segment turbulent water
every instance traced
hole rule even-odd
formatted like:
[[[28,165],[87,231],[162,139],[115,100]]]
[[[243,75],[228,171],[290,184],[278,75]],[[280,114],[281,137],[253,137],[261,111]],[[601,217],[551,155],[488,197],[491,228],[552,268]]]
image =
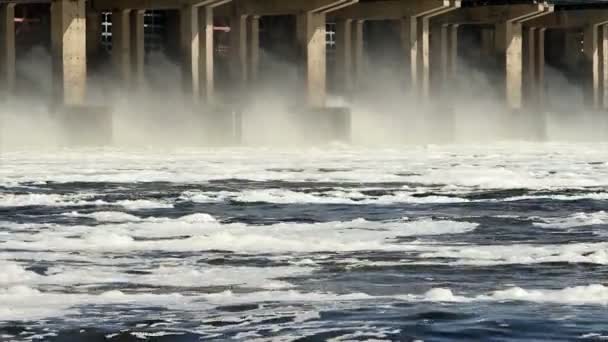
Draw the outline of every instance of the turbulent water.
[[[506,144],[489,146],[435,146],[369,150],[343,147],[278,151],[273,149],[91,150],[4,152],[0,157],[0,340],[99,341],[153,340],[157,341],[240,340],[425,340],[608,340],[608,144]]]

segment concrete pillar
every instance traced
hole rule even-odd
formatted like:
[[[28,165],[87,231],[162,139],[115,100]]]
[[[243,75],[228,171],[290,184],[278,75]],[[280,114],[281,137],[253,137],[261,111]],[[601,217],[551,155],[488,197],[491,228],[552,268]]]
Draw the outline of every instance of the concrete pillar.
[[[231,72],[233,79],[240,84],[238,88],[242,90],[248,80],[249,71],[248,70],[247,35],[247,16],[243,15],[235,15],[231,17],[230,24],[231,28],[230,34]]]
[[[326,15],[323,13],[308,12],[297,16],[297,31],[298,41],[303,59],[306,84],[306,96],[308,105],[312,107],[324,107],[326,99]]]
[[[130,50],[131,46],[130,29],[130,10],[116,10],[112,12],[112,56],[113,62],[116,72],[117,78],[121,83],[123,87],[128,87],[131,82],[131,54]]]
[[[528,27],[524,29],[523,36],[523,42],[524,48],[523,52],[524,60],[524,89],[526,96],[526,101],[532,103],[536,101],[537,82],[536,71],[537,60],[536,55],[537,46],[536,45],[536,33],[537,29],[534,27]]]
[[[144,64],[145,60],[144,31],[144,18],[145,10],[133,10],[130,14],[130,47],[131,61],[132,81],[134,89],[141,89],[144,85]]]
[[[187,93],[191,95],[194,102],[198,103],[200,90],[199,75],[200,52],[199,31],[199,21],[198,8],[194,6],[188,5],[180,8],[181,67],[183,90]]]
[[[340,90],[346,95],[350,95],[353,90],[353,33],[353,21],[349,19],[343,19],[336,22],[336,66],[335,70],[336,74],[336,82],[339,86]]]
[[[601,101],[600,84],[600,52],[598,48],[599,34],[597,25],[591,24],[586,27],[584,31],[583,47],[587,73],[589,76],[585,91],[585,98],[588,107],[592,109],[599,109]]]
[[[441,62],[442,82],[447,85],[453,81],[457,73],[458,51],[458,36],[459,24],[444,24],[441,28]]]
[[[87,9],[86,16],[87,43],[86,44],[87,54],[89,58],[96,56],[101,52],[102,46],[102,16],[101,12],[98,12],[93,9],[89,5]]]
[[[443,54],[448,52],[447,48],[444,52],[443,29],[442,25],[431,25],[430,30],[430,78],[431,76],[430,82],[431,92],[434,94],[439,94],[444,87],[443,76],[444,71],[443,67]]]
[[[523,93],[522,88],[523,82],[522,78],[523,72],[523,29],[521,23],[506,22],[505,25],[506,61],[506,98],[508,108],[517,110],[522,108],[522,97]]]
[[[602,100],[603,109],[608,109],[608,23],[601,26],[602,35],[601,33],[601,41],[602,59],[601,63],[603,67],[602,68],[602,74],[603,102]]]
[[[249,53],[249,64],[248,68],[249,74],[249,81],[253,82],[257,81],[259,77],[260,51],[260,16],[253,16],[249,18],[248,37],[249,45],[248,43]]]
[[[419,94],[422,100],[428,100],[430,96],[430,18],[422,16],[418,18],[417,45],[417,61],[419,88]]]
[[[54,94],[56,104],[71,105],[81,105],[85,102],[86,90],[87,61],[86,56],[86,31],[85,0],[53,0],[51,7],[51,26]]]
[[[364,20],[357,20],[353,22],[353,39],[354,59],[354,63],[355,79],[356,87],[361,87],[361,83],[364,81],[365,75],[365,62],[364,39]]]
[[[450,80],[454,81],[458,73],[458,59],[459,43],[458,45],[459,39],[459,33],[460,25],[454,23],[451,27],[449,34],[449,38],[450,44],[449,43],[450,52],[449,56],[450,62]]]
[[[534,32],[536,33],[535,42],[536,57],[535,70],[535,83],[534,81],[536,87],[535,91],[537,98],[536,104],[542,109],[545,104],[545,44],[546,28],[539,28]]]
[[[214,66],[214,10],[212,6],[206,6],[199,9],[199,33],[200,60],[199,69],[200,91],[200,97],[208,103],[212,103],[214,99],[215,89]]]
[[[417,19],[416,17],[407,17],[401,19],[401,40],[405,56],[406,64],[407,62],[410,76],[410,83],[414,92],[416,92],[418,87],[418,63],[417,52],[418,48]]]
[[[16,60],[15,57],[15,35],[14,12],[15,4],[9,3],[0,4],[0,90],[8,94],[12,93],[15,89],[16,76],[15,67]]]

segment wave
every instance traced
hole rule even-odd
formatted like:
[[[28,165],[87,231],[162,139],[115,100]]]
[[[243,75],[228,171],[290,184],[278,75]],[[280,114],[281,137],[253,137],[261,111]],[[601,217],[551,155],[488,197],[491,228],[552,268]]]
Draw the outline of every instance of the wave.
[[[536,226],[546,228],[570,228],[587,226],[600,225],[604,225],[608,224],[608,212],[602,211],[597,212],[587,213],[582,212],[573,214],[567,217],[555,218],[544,218],[540,219],[544,222],[537,222],[533,224]]]
[[[0,308],[0,321],[29,320],[80,314],[79,307],[90,305],[119,304],[135,307],[139,305],[152,306],[159,306],[182,311],[200,311],[218,306],[251,303],[285,302],[290,303],[315,303],[320,306],[334,307],[337,302],[348,303],[355,307],[362,301],[385,302],[401,301],[412,302],[452,303],[493,302],[531,302],[547,304],[580,305],[608,305],[608,287],[598,284],[560,289],[528,289],[513,287],[477,295],[456,294],[448,288],[433,288],[422,294],[401,294],[381,296],[375,296],[364,293],[341,294],[322,292],[303,292],[295,290],[262,291],[243,293],[238,293],[228,290],[223,292],[194,295],[185,295],[178,293],[161,294],[139,293],[128,293],[118,290],[109,291],[97,294],[45,292],[26,286],[16,286],[0,289],[0,301],[5,305]]]
[[[23,236],[13,235],[5,241],[4,247],[26,250],[40,250],[71,251],[85,250],[100,251],[143,251],[147,250],[184,251],[218,250],[263,253],[309,252],[361,251],[366,250],[409,250],[413,247],[394,241],[395,237],[424,236],[467,233],[477,229],[477,223],[444,220],[422,219],[414,221],[403,220],[383,222],[361,219],[345,222],[332,222],[308,224],[302,223],[282,223],[265,226],[255,226],[238,223],[223,224],[206,214],[189,215],[178,219],[155,218],[140,221],[129,215],[105,213],[96,216],[103,220],[124,220],[128,222],[115,224],[105,224],[98,226],[64,226],[56,225],[52,231],[40,230],[36,234]]]
[[[114,202],[109,202],[102,200],[94,200],[95,194],[72,194],[68,195],[52,194],[20,194],[0,193],[0,207],[25,207],[34,206],[57,207],[96,206],[120,206],[128,210],[154,209],[173,208],[173,204],[164,201],[142,200],[122,200]]]

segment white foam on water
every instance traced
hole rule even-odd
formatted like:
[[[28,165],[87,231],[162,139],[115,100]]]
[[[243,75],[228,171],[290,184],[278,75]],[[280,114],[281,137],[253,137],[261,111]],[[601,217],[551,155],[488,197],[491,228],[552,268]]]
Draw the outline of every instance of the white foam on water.
[[[588,226],[597,225],[604,225],[608,224],[608,212],[604,211],[597,212],[587,213],[582,212],[573,214],[567,217],[549,218],[544,218],[540,219],[544,222],[535,222],[534,225],[539,227],[548,228],[568,228]]]
[[[151,250],[174,251],[224,250],[228,251],[266,253],[383,250],[411,250],[411,246],[394,242],[390,239],[399,237],[429,235],[460,234],[470,232],[477,227],[476,223],[426,219],[415,221],[406,221],[378,222],[361,219],[348,222],[331,222],[311,224],[295,223],[282,223],[266,226],[253,226],[239,223],[223,224],[206,214],[196,214],[177,219],[158,219],[94,226],[57,226],[51,231],[43,230],[33,234],[10,236],[4,244],[5,248],[30,250],[81,251],[140,251]],[[135,238],[176,238],[162,241],[151,240],[142,241]],[[80,233],[81,238],[73,238]]]
[[[91,200],[95,194],[71,194],[67,195],[55,194],[37,194],[33,193],[27,194],[22,194],[0,193],[0,207],[19,207],[36,206],[59,207],[90,206],[90,205],[97,206],[113,205],[120,206],[128,210],[157,209],[173,208],[173,204],[164,201],[144,200],[123,200],[115,202],[109,202],[101,200]]]
[[[128,210],[156,209],[163,209],[172,208],[175,206],[171,203],[168,203],[164,201],[142,200],[121,200],[111,204],[119,205],[123,207]]]
[[[130,294],[117,290],[94,294],[43,292],[27,286],[16,286],[0,289],[0,321],[15,320],[28,320],[62,316],[69,314],[78,314],[78,307],[86,305],[129,305],[135,307],[142,305],[148,306],[157,305],[180,311],[204,310],[217,306],[250,303],[277,302],[300,303],[317,303],[331,307],[337,302],[346,302],[356,306],[358,301],[394,301],[456,303],[479,302],[506,302],[519,301],[554,304],[573,305],[608,305],[608,287],[598,284],[560,289],[527,289],[515,287],[472,296],[454,294],[452,290],[445,288],[433,288],[422,294],[400,294],[385,296],[374,296],[363,293],[340,294],[317,292],[302,292],[295,290],[262,291],[243,293],[235,293],[229,290],[223,292],[194,295],[183,295],[178,293],[164,294],[148,294],[144,293]]]
[[[74,212],[64,214],[64,215],[73,217],[77,217],[92,218],[98,221],[103,222],[137,222],[143,220],[136,216],[126,213],[122,212],[110,211],[99,211],[96,212],[85,214]]]
[[[342,204],[357,205],[411,203],[457,203],[468,202],[468,200],[456,197],[440,196],[426,196],[422,197],[416,196],[417,192],[407,191],[397,191],[390,195],[384,195],[376,197],[365,195],[359,191],[355,190],[334,190],[320,193],[308,192],[302,192],[285,189],[258,189],[254,190],[244,190],[240,192],[233,192],[223,191],[217,192],[185,191],[179,198],[197,203],[209,203],[220,202],[230,200],[247,203],[253,203],[257,202],[283,204],[311,203],[316,204]]]
[[[6,288],[0,288],[0,321],[27,320],[43,319],[43,318],[63,316],[70,314],[77,314],[76,306],[87,305],[120,304],[137,305],[135,304],[148,305],[157,305],[170,307],[172,305],[178,306],[182,303],[186,302],[181,294],[133,294],[127,295],[120,291],[111,291],[102,293],[98,295],[89,294],[44,292],[38,290],[27,286],[15,286]]]
[[[99,200],[93,201],[89,201],[85,200],[91,195],[71,195],[49,194],[20,194],[0,193],[0,207],[15,207],[38,206],[69,206],[92,205],[103,205],[108,203]]]
[[[600,243],[584,243],[533,245],[522,244],[475,246],[471,245],[457,246],[445,246],[439,245],[419,246],[418,250],[422,252],[418,257],[423,261],[417,261],[416,264],[437,264],[476,266],[549,263],[561,262],[566,263],[586,263],[608,265],[608,243]],[[439,262],[427,259],[453,259],[453,261],[440,260]]]
[[[0,286],[5,286],[10,285],[21,284],[30,282],[34,281],[39,278],[39,275],[33,272],[27,270],[19,264],[12,262],[8,261],[0,260]]]
[[[387,182],[415,182],[421,188],[438,184],[448,185],[455,189],[506,189],[510,188],[551,189],[598,187],[608,187],[608,168],[593,163],[608,160],[607,144],[575,144],[498,143],[479,145],[432,146],[391,149],[338,148],[281,150],[277,149],[249,148],[224,149],[122,150],[118,149],[4,152],[0,158],[0,185],[30,182],[103,182],[126,183],[148,182],[203,183],[211,180],[230,179],[338,182],[370,183]],[[290,172],[295,167],[298,171]]]
[[[0,277],[0,286],[26,285],[31,286],[49,285],[62,286],[111,284],[126,283],[142,285],[192,288],[222,286],[270,289],[277,289],[294,287],[289,282],[277,280],[277,278],[295,277],[308,275],[316,269],[311,267],[284,266],[268,267],[214,267],[205,265],[189,264],[187,260],[179,262],[175,261],[166,263],[154,268],[138,268],[144,272],[136,274],[124,272],[131,270],[133,266],[123,267],[94,265],[96,266],[58,266],[49,268],[43,276],[27,270],[22,266],[16,263],[8,261],[0,261],[1,272]]]
[[[608,305],[608,287],[598,284],[592,284],[594,285],[570,287],[562,289],[553,290],[543,289],[526,289],[515,287],[504,290],[499,290],[487,295],[478,296],[477,299],[482,300],[511,301],[526,301],[542,303],[550,303],[574,305]]]
[[[475,246],[477,245],[459,244],[447,245],[436,243],[427,243],[413,242],[408,245],[408,251],[419,253],[414,260],[408,259],[385,261],[375,261],[357,258],[341,259],[339,262],[344,264],[347,268],[370,267],[389,267],[413,265],[440,265],[484,267],[489,266],[524,264],[555,263],[584,263],[602,265],[608,265],[608,243],[580,243],[533,245],[520,244]]]
[[[508,201],[531,200],[529,199],[536,200],[543,199],[563,201],[571,201],[588,199],[591,200],[608,200],[608,193],[604,192],[597,192],[593,193],[584,193],[568,195],[563,194],[555,195],[536,195],[520,196],[510,197],[502,200],[504,201]]]

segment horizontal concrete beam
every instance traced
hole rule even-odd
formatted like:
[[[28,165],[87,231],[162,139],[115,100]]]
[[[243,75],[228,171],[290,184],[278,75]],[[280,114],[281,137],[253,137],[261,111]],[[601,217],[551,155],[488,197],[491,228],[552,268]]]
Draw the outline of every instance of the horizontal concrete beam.
[[[238,15],[251,15],[262,16],[287,15],[305,13],[312,13],[325,14],[340,10],[357,3],[359,0],[272,0],[240,0],[235,3],[236,7],[236,11]]]
[[[555,12],[549,15],[545,16],[526,22],[526,26],[535,27],[567,29],[582,28],[588,25],[593,24],[602,23],[608,21],[608,10],[598,9],[593,10],[580,10]]]
[[[90,0],[93,9],[100,11],[105,10],[138,9],[136,10],[151,10],[155,9],[159,10],[168,9],[175,9],[192,6],[199,7],[216,4],[219,0],[119,0],[121,1],[113,0]],[[220,5],[230,1],[219,1]]]
[[[553,11],[553,5],[549,5],[545,3],[537,4],[503,5],[495,5],[463,8],[456,12],[452,12],[437,19],[438,22],[445,24],[456,24],[465,25],[469,24],[478,25],[484,25],[501,23],[509,21],[517,21],[530,18],[531,13],[539,13],[547,11]]]
[[[338,19],[369,20],[398,20],[405,17],[413,17],[422,16],[433,13],[439,8],[446,8],[457,3],[457,7],[460,7],[460,0],[453,1],[447,0],[411,0],[407,1],[393,0],[386,0],[374,2],[361,2],[341,10],[335,12],[330,15],[331,18]]]

